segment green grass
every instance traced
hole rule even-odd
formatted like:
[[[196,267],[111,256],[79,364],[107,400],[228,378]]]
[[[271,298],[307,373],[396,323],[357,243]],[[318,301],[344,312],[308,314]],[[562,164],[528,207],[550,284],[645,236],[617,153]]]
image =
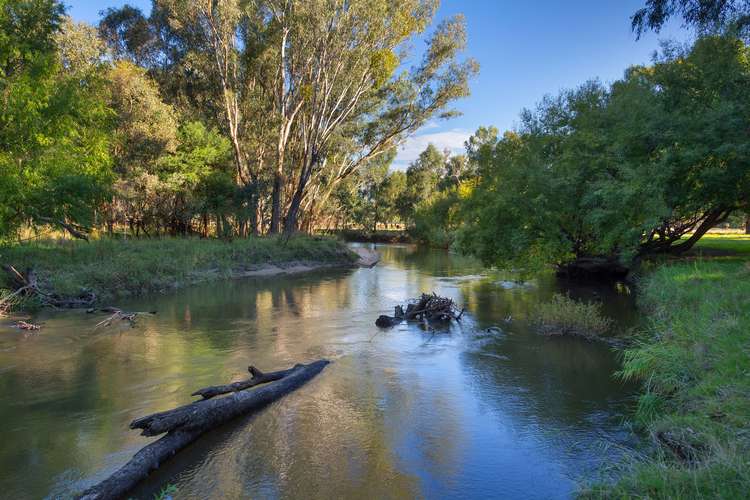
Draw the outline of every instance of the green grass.
[[[636,422],[646,431],[655,448],[649,459],[638,461],[617,483],[597,485],[582,495],[592,498],[747,498],[750,494],[750,269],[744,261],[693,261],[661,266],[642,285],[640,300],[648,315],[648,323],[638,344],[625,351],[621,377],[643,381],[644,388],[636,410]]]
[[[699,240],[693,248],[693,253],[707,253],[705,254],[717,253],[747,257],[750,257],[750,235],[735,234],[708,233]]]
[[[548,335],[573,335],[591,338],[607,333],[611,325],[611,320],[603,315],[600,304],[577,301],[563,294],[555,294],[551,301],[539,305],[536,312],[541,331]]]
[[[334,263],[351,264],[357,259],[343,244],[333,239],[316,237],[296,236],[287,240],[273,237],[255,237],[228,242],[220,240],[189,238],[139,239],[124,240],[102,239],[90,242],[63,240],[52,240],[4,246],[0,247],[0,263],[12,265],[21,271],[31,268],[35,270],[44,289],[65,296],[77,296],[83,288],[92,290],[101,301],[123,296],[136,295],[178,287],[195,281],[227,277],[234,271],[250,270],[264,264],[284,264],[294,262]]]

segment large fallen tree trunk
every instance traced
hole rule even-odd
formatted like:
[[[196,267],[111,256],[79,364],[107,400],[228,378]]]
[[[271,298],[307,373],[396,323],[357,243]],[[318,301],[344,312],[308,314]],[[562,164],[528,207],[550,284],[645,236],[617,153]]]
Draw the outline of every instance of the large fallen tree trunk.
[[[236,384],[249,384],[255,380],[249,387],[263,383],[270,382],[266,386],[252,390],[241,390],[234,392],[235,384],[205,388],[193,394],[212,396],[233,391],[231,395],[222,398],[201,400],[175,409],[157,413],[134,420],[129,427],[143,429],[142,435],[152,436],[167,432],[165,436],[138,451],[128,463],[102,482],[86,490],[78,498],[88,500],[116,499],[122,497],[164,461],[189,444],[202,434],[234,418],[259,409],[267,405],[298,388],[322,371],[330,361],[319,360],[306,365],[299,364],[288,370],[263,374],[250,368],[254,378]]]

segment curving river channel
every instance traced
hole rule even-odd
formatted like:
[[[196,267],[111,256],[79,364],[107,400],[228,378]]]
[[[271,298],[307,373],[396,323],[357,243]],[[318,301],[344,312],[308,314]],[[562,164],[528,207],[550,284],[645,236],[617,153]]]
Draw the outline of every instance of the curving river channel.
[[[233,498],[569,498],[583,482],[615,463],[635,439],[622,420],[631,411],[634,389],[614,380],[618,357],[605,346],[576,339],[541,337],[527,323],[537,304],[561,289],[576,297],[601,299],[620,329],[632,325],[635,316],[631,298],[622,288],[570,288],[549,277],[522,286],[485,271],[475,262],[437,251],[404,246],[377,246],[383,258],[376,268],[318,272],[299,276],[223,282],[196,286],[173,294],[118,303],[127,310],[158,310],[158,315],[141,319],[135,328],[92,329],[102,316],[76,311],[39,315],[44,329],[33,334],[0,327],[0,498],[65,498],[105,477],[150,440],[127,428],[133,418],[189,402],[193,389],[245,377],[248,363],[268,371],[323,357],[334,361],[318,378],[254,416],[239,420],[204,437],[179,454],[131,496],[149,499],[168,483],[176,486],[175,499]],[[460,324],[443,333],[405,324],[386,331],[373,326],[378,314],[391,314],[394,305],[428,290],[452,297],[469,311]],[[485,331],[494,324],[503,331]]]

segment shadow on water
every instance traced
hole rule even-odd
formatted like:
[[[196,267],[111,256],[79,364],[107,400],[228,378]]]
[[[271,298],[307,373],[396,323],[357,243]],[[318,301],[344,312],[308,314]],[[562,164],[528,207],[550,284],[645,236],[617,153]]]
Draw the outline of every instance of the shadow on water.
[[[606,346],[575,339],[552,339],[540,336],[528,325],[536,305],[559,292],[602,303],[621,329],[629,328],[638,319],[629,294],[622,288],[570,285],[547,275],[522,284],[505,275],[487,272],[477,262],[443,252],[396,245],[378,247],[383,258],[376,268],[204,284],[163,296],[154,296],[118,304],[130,310],[158,310],[157,316],[142,318],[134,328],[92,329],[102,316],[75,311],[40,315],[45,327],[37,334],[24,336],[16,330],[0,331],[0,419],[6,431],[0,453],[0,489],[12,498],[65,497],[112,473],[149,440],[127,429],[132,418],[189,402],[190,392],[199,387],[245,377],[248,363],[270,370],[326,356],[335,362],[308,385],[252,417],[242,419],[206,435],[171,461],[134,492],[134,498],[149,498],[169,482],[178,486],[177,498],[302,497],[442,497],[569,498],[578,484],[618,458],[620,448],[635,444],[623,422],[634,390],[611,377],[618,366],[617,356]],[[377,330],[373,320],[409,298],[430,290],[453,298],[468,309],[464,321],[446,331],[428,331],[406,323],[389,330]],[[502,331],[485,329],[498,324]]]

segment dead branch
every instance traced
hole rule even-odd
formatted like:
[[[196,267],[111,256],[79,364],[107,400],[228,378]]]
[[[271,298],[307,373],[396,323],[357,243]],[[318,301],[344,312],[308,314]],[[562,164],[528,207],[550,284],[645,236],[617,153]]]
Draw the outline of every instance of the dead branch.
[[[219,395],[243,390],[265,383],[278,380],[290,374],[294,368],[268,373],[264,373],[253,366],[249,366],[248,370],[253,376],[249,379],[225,385],[212,386],[197,390],[190,395],[195,396],[200,396],[204,399],[209,399]]]
[[[111,313],[112,314],[95,325],[94,330],[95,330],[101,327],[109,327],[115,322],[128,321],[131,327],[134,327],[136,323],[136,318],[140,315],[151,315],[156,314],[154,311],[150,312],[143,312],[139,311],[133,312],[126,312],[118,308],[112,307],[106,307],[99,310],[103,312]],[[95,310],[88,309],[89,312],[94,312]]]
[[[36,324],[29,323],[25,321],[20,320],[15,323],[14,327],[24,330],[33,331],[40,330],[41,326]]]
[[[66,308],[84,307],[89,306],[95,302],[96,298],[95,294],[90,291],[84,291],[77,297],[70,298],[62,297],[52,293],[48,293],[40,289],[37,276],[33,269],[27,269],[25,275],[11,265],[3,265],[2,267],[8,276],[12,286],[16,288],[14,292],[4,298],[0,302],[0,310],[7,310],[10,306],[12,301],[21,296],[37,298],[42,305],[51,307]]]
[[[464,312],[463,308],[459,310],[452,299],[433,294],[423,294],[418,298],[410,300],[407,304],[405,311],[401,305],[395,306],[394,316],[380,315],[376,321],[376,325],[380,327],[390,327],[399,323],[403,320],[409,321],[432,322],[440,321],[444,322],[454,320],[459,322]]]
[[[84,227],[77,224],[67,222],[63,220],[57,220],[47,217],[39,217],[39,221],[52,225],[57,225],[61,227],[67,231],[75,238],[84,240],[88,242],[89,240],[89,234],[88,236],[89,229]]]

